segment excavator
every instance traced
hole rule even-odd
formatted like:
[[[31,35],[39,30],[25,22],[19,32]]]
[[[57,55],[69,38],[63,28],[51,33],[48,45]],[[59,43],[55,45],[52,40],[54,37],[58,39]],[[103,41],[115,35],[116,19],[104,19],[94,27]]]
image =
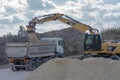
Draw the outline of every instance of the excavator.
[[[120,43],[118,42],[104,42],[102,39],[101,34],[100,34],[98,29],[95,29],[90,26],[75,20],[68,16],[60,13],[53,13],[55,14],[51,14],[35,17],[33,18],[26,27],[27,27],[29,42],[36,43],[38,42],[38,39],[35,33],[35,31],[36,27],[35,29],[36,24],[42,24],[46,22],[54,21],[58,20],[58,21],[62,22],[71,26],[75,29],[80,30],[78,31],[83,32],[85,33],[84,40],[84,52],[85,52],[83,56],[80,58],[83,59],[87,57],[102,57],[114,59],[119,60],[120,58]]]

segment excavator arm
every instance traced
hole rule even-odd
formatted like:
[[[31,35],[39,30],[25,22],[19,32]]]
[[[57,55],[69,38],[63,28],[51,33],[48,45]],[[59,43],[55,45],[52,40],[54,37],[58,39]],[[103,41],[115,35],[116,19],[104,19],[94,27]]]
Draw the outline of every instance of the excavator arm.
[[[53,14],[50,14],[36,17],[32,19],[33,20],[29,22],[29,25],[27,25],[27,30],[29,34],[28,33],[29,41],[33,43],[36,42],[38,42],[38,40],[35,34],[35,28],[36,24],[41,24],[46,22],[59,20],[60,21],[71,26],[76,29],[80,31],[80,32],[84,32],[89,31],[90,34],[97,34],[98,32],[98,30],[96,29],[94,29],[88,25],[84,24],[69,17],[63,14],[57,13]]]

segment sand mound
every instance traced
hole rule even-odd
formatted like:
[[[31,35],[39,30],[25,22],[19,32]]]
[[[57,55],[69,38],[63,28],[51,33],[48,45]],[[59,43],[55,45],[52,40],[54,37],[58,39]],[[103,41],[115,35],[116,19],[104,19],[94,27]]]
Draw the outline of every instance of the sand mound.
[[[99,58],[93,58],[92,60],[92,58],[81,61],[77,59],[63,58],[64,59],[55,58],[57,59],[53,59],[44,64],[34,71],[28,76],[27,76],[26,80],[120,80],[120,62],[118,61],[114,61],[109,59]]]

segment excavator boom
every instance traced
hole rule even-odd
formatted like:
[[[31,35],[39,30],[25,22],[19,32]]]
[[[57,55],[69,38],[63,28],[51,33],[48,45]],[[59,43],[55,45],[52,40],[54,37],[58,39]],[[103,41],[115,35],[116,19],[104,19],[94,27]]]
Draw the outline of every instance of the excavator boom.
[[[73,19],[66,15],[58,13],[54,13],[56,14],[51,14],[35,17],[33,18],[32,21],[29,22],[29,25],[27,25],[27,30],[29,34],[28,33],[30,42],[38,42],[37,36],[36,38],[34,32],[35,34],[35,28],[36,24],[41,24],[46,22],[59,20],[60,21],[71,26],[76,29],[80,31],[80,32],[84,32],[89,31],[89,34],[98,34],[98,30],[96,29],[94,29],[88,25],[82,23]]]

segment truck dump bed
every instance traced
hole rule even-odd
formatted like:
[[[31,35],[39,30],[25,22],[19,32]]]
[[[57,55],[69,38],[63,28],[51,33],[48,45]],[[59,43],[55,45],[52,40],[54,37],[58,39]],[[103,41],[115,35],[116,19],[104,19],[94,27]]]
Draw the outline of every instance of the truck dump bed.
[[[7,57],[12,57],[16,58],[17,57],[22,58],[26,56],[28,49],[28,43],[7,43],[6,46],[6,53]]]
[[[29,57],[39,57],[37,56],[41,57],[45,56],[44,57],[46,56],[50,56],[55,55],[55,45],[52,43],[42,43],[44,42],[37,44],[30,44],[29,47],[30,45],[28,52],[29,53]]]
[[[41,42],[39,44],[35,44],[25,43],[7,43],[6,46],[6,54],[10,59],[10,57],[13,58],[18,58],[33,57],[42,57],[55,55],[55,45],[53,43]]]

